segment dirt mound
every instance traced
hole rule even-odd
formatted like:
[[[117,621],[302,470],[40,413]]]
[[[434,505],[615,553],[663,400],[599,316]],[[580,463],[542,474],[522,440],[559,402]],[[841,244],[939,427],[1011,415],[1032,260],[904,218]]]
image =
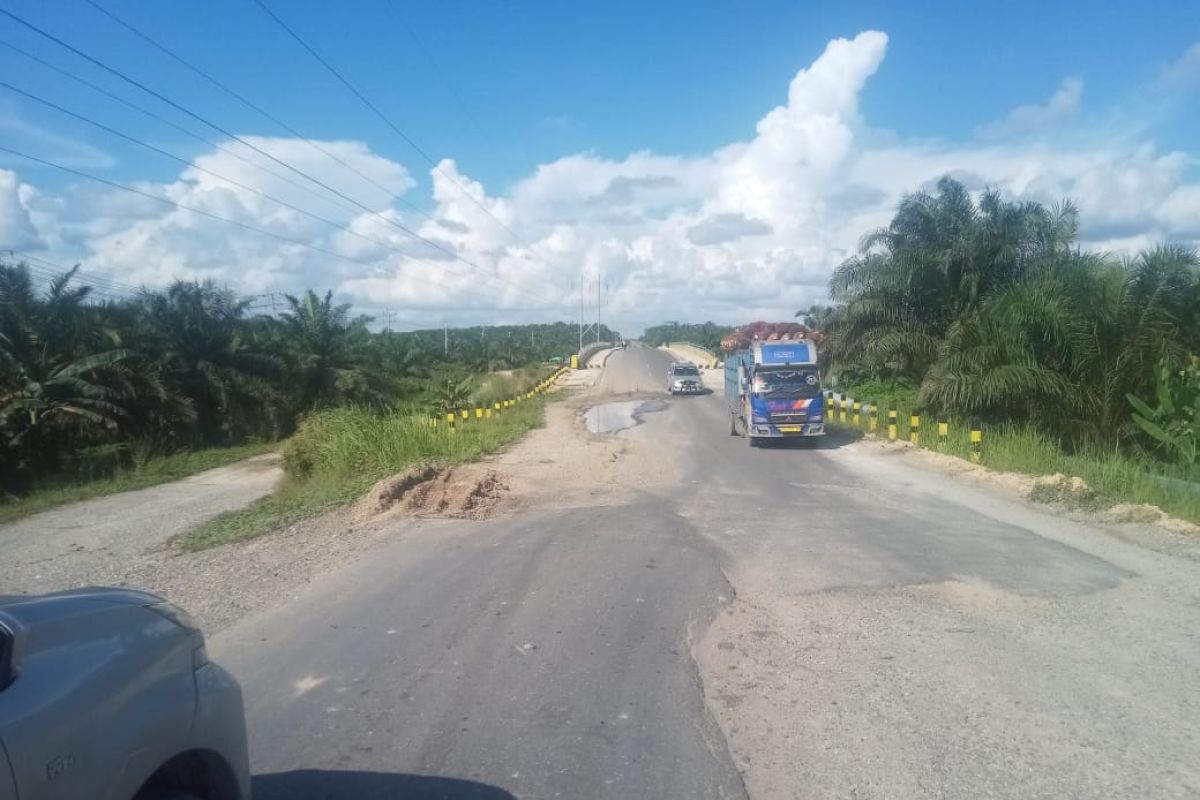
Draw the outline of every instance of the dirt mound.
[[[415,487],[429,481],[439,474],[438,468],[432,465],[416,465],[404,472],[384,479],[376,483],[352,508],[352,517],[357,521],[365,520],[391,510]]]
[[[360,522],[386,513],[398,511],[417,516],[432,516],[479,519],[489,516],[506,488],[496,471],[474,467],[450,468],[423,465],[411,468],[403,473],[381,480],[354,506],[352,516]]]
[[[1081,477],[1067,476],[1061,473],[1056,474],[1037,478],[1028,496],[1031,501],[1045,503],[1061,503],[1072,509],[1086,508],[1098,505],[1099,500],[1096,494]]]

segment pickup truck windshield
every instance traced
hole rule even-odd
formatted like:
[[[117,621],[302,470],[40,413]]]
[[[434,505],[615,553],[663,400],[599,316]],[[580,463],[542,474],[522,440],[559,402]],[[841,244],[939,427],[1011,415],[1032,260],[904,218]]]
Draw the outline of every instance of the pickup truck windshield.
[[[699,375],[698,369],[694,367],[675,367],[672,373],[677,377],[681,376],[694,377]]]
[[[753,390],[755,393],[772,394],[784,394],[792,396],[816,396],[820,392],[818,373],[814,370],[789,370],[765,370],[756,372]]]

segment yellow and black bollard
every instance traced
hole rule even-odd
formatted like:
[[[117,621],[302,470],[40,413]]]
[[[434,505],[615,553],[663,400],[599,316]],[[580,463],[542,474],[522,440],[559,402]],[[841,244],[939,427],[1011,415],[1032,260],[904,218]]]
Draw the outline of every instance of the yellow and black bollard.
[[[948,420],[943,419],[938,421],[938,446],[939,450],[944,450],[948,440],[949,428],[949,424]]]
[[[852,406],[853,415],[852,419],[854,427],[860,427],[861,423],[861,402],[857,400],[854,400]]]
[[[475,417],[477,420],[482,419],[484,415],[482,407],[475,407]]]
[[[910,443],[919,446],[920,440],[920,417],[916,412],[910,415]]]
[[[494,404],[495,415],[499,416],[501,412],[501,405],[499,401],[496,401]]]
[[[898,412],[895,408],[888,411],[888,439],[891,441],[895,441],[898,437]]]
[[[970,452],[971,462],[980,463],[982,458],[982,432],[980,423],[972,423],[970,434],[971,454]]]
[[[877,412],[877,404],[871,403],[868,409],[868,429],[871,434],[876,433],[878,425]]]
[[[464,409],[460,411],[461,418],[464,423],[470,419],[470,413],[468,409]]]
[[[452,411],[446,414],[446,420],[449,432],[454,433],[456,429],[455,427],[456,413]]]
[[[844,424],[848,419],[848,411],[849,401],[844,396],[840,401],[840,410],[839,421]]]

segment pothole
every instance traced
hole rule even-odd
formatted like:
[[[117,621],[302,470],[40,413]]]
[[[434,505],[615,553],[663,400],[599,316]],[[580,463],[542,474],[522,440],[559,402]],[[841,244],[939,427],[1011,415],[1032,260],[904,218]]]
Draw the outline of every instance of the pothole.
[[[634,427],[641,423],[643,414],[661,411],[667,407],[663,400],[633,400],[606,403],[591,407],[583,413],[585,425],[590,432],[600,434],[615,434]]]

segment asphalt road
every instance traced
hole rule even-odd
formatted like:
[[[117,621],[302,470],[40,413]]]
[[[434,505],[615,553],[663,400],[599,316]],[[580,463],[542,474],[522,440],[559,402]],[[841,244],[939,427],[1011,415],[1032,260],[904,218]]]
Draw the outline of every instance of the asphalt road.
[[[1200,571],[1193,551],[1172,553],[1120,539],[830,441],[822,448],[758,450],[729,435],[720,394],[650,405],[620,436],[670,450],[691,465],[675,486],[639,492],[631,502],[526,514],[482,523],[450,522],[379,547],[371,556],[315,582],[297,601],[249,618],[213,639],[212,651],[240,677],[246,693],[257,798],[690,798],[767,797],[1188,797],[1200,794],[1200,641]],[[670,357],[642,347],[613,353],[602,386],[610,392],[658,390]]]

